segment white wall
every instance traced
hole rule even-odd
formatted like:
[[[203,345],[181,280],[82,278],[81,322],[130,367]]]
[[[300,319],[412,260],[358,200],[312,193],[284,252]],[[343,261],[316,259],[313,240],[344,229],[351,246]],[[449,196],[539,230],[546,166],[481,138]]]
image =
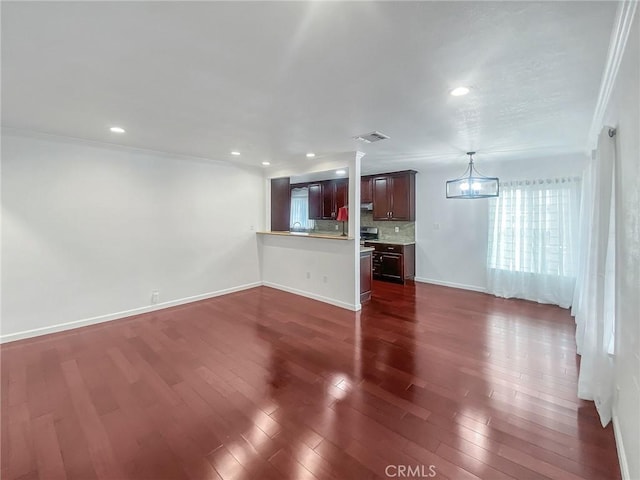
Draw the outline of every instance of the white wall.
[[[200,295],[205,296],[258,284],[260,277],[255,230],[263,227],[264,183],[262,172],[224,163],[102,145],[54,137],[25,135],[2,131],[2,340],[11,340],[140,312],[150,308],[152,290],[159,289],[162,306]]]
[[[640,479],[640,287],[640,188],[638,184],[640,177],[640,86],[640,37],[639,32],[640,12],[636,11],[635,22],[628,39],[626,48],[604,119],[604,125],[617,127],[615,176],[616,188],[615,196],[616,214],[616,385],[619,390],[613,409],[614,426],[623,470],[628,469],[628,479]]]
[[[416,179],[416,280],[429,282],[481,291],[486,290],[486,258],[488,223],[488,199],[459,200],[461,199],[445,199],[445,181],[461,176],[467,166],[464,162],[454,165],[421,168]],[[572,155],[563,157],[524,161],[514,160],[508,163],[487,163],[477,166],[484,175],[497,176],[502,180],[508,180],[576,175],[581,175],[588,159],[587,155]]]

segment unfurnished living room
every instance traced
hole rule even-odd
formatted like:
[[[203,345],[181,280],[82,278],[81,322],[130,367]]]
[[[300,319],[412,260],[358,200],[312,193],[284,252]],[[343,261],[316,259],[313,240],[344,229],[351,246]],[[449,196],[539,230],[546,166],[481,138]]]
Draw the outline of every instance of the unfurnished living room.
[[[472,479],[495,480],[640,480],[640,16],[635,1],[201,1],[1,1],[1,394],[0,477],[4,480],[259,480]]]

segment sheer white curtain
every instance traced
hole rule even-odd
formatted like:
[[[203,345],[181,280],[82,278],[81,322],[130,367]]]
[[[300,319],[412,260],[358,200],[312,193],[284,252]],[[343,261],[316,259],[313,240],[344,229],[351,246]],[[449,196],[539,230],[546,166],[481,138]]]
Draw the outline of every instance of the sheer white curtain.
[[[578,352],[581,356],[578,390],[578,396],[583,399],[594,401],[604,427],[611,421],[611,413],[614,389],[613,379],[614,373],[613,366],[615,315],[615,283],[615,236],[613,190],[613,172],[615,160],[615,140],[608,136],[609,127],[605,127],[600,134],[596,154],[585,174],[580,220],[581,229],[579,258],[580,264],[573,302],[572,313],[576,321],[576,342]]]
[[[509,298],[519,298],[560,305],[565,308],[571,306],[575,284],[577,263],[577,238],[580,197],[580,178],[557,178],[504,182],[500,184],[500,197],[491,200],[489,208],[488,269],[488,291],[494,295]]]
[[[291,193],[290,225],[290,230],[310,230],[314,228],[314,221],[309,219],[309,211],[308,188],[294,188]]]

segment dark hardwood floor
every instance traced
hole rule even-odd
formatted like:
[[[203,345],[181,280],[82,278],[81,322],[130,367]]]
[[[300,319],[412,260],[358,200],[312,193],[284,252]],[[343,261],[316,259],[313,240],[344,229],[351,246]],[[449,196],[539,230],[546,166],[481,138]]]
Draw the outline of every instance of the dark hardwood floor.
[[[142,316],[2,345],[2,479],[12,479],[315,479],[426,478],[435,472],[435,479],[620,479],[612,428],[601,429],[593,404],[576,399],[577,364],[573,321],[566,310],[524,301],[499,299],[488,295],[423,284],[404,286],[375,282],[373,297],[358,314],[269,288],[262,287]]]

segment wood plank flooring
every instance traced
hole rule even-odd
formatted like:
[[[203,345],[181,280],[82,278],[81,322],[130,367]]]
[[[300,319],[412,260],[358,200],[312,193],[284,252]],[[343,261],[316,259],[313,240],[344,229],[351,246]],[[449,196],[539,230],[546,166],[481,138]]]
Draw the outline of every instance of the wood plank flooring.
[[[373,297],[359,314],[269,288],[262,287],[141,316],[8,344],[1,347],[2,373],[1,477],[6,480],[21,479],[331,479],[426,478],[435,472],[435,479],[620,479],[612,428],[601,429],[593,404],[576,399],[578,360],[575,350],[573,321],[566,310],[524,301],[499,299],[488,295],[423,284],[401,286],[375,282]]]

